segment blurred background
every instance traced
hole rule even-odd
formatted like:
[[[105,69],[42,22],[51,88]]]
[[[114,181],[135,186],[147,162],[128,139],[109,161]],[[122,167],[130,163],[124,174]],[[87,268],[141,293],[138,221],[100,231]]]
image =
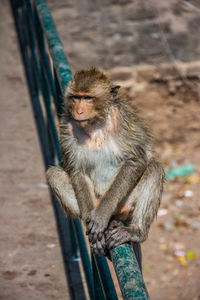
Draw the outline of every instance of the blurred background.
[[[144,278],[152,300],[200,300],[199,272],[200,262],[200,144],[200,6],[199,0],[170,0],[166,1],[152,0],[47,0],[51,11],[72,71],[93,66],[101,68],[112,78],[115,83],[120,84],[122,93],[127,100],[134,103],[139,113],[146,121],[155,139],[155,149],[158,159],[163,163],[169,178],[166,182],[162,203],[156,220],[151,228],[148,240],[142,245]],[[54,299],[67,299],[68,291],[66,284],[59,243],[52,209],[44,174],[44,169],[32,114],[15,31],[8,1],[2,0],[0,4],[0,78],[1,82],[0,97],[0,122],[1,126],[0,137],[1,152],[0,175],[1,200],[0,220],[1,224],[0,241],[0,299],[15,300],[35,299],[39,300]],[[180,166],[184,166],[178,177],[170,178],[170,172]],[[190,165],[190,174],[185,171]]]

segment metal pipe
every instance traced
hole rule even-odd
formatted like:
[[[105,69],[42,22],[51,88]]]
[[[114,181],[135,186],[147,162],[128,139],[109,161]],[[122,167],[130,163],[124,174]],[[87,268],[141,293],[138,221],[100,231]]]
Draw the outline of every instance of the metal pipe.
[[[45,0],[35,0],[35,3],[40,21],[46,36],[49,48],[54,64],[57,75],[57,77],[61,87],[63,94],[65,88],[68,84],[71,79],[71,71],[61,42],[48,7]]]
[[[122,245],[118,246],[110,251],[111,258],[115,269],[120,287],[124,300],[140,300],[138,299],[148,300],[150,299],[144,283],[144,281],[131,244],[126,243]]]

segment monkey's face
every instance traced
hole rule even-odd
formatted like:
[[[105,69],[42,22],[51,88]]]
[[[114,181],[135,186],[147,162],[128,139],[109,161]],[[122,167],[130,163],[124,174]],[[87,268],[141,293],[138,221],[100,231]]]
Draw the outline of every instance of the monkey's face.
[[[70,106],[69,108],[72,116],[75,121],[81,126],[85,125],[89,123],[93,120],[97,118],[98,113],[96,109],[96,98],[90,95],[84,94],[77,94],[75,95],[71,95],[70,100]]]
[[[105,120],[110,108],[111,104],[112,94],[111,96],[112,85],[110,81],[103,73],[99,71],[94,68],[89,69],[80,71],[75,74],[73,79],[67,88],[65,94],[67,106],[67,110],[70,114],[72,118],[76,121],[79,127],[85,127],[88,125],[93,125],[100,124]]]

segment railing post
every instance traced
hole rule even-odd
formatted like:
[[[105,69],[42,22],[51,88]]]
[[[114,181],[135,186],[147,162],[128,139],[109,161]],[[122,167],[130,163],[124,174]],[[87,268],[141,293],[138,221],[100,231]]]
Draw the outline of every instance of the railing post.
[[[103,291],[102,284],[100,278],[100,277],[97,266],[96,267],[96,262],[93,254],[91,252],[92,268],[93,276],[93,280],[95,288],[94,290],[95,296],[95,300],[103,300],[107,299],[105,297],[104,289]]]
[[[82,261],[84,271],[87,284],[88,290],[90,297],[91,300],[94,299],[94,284],[92,276],[92,267],[87,247],[83,233],[82,227],[80,222],[78,219],[74,219],[72,223],[76,236],[77,244],[79,245],[80,253],[80,254]]]

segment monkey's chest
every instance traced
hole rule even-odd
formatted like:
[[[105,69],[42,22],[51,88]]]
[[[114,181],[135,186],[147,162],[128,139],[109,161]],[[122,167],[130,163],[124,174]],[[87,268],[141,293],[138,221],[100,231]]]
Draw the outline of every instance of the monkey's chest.
[[[85,167],[85,172],[92,177],[97,179],[97,181],[106,181],[110,179],[111,176],[112,178],[117,171],[119,167],[119,160],[113,155],[109,153],[107,153],[103,151],[90,151],[90,154]]]
[[[93,128],[89,134],[81,136],[77,133],[77,138],[76,142],[77,150],[75,152],[77,156],[76,159],[76,164],[77,168],[87,174],[91,180],[94,186],[95,194],[101,195],[105,193],[109,188],[117,174],[118,174],[121,163],[122,152],[116,140],[115,135],[111,135],[112,129],[108,123],[104,128]]]
[[[118,173],[120,165],[120,161],[113,155],[111,153],[107,153],[103,151],[93,151],[90,153],[90,157],[87,162],[85,168],[85,173],[89,176],[92,181],[94,185],[95,194],[102,195],[107,191],[114,180],[114,179]]]
[[[89,176],[94,186],[95,193],[99,195],[103,195],[107,191],[114,180],[119,171],[121,165],[121,161],[118,149],[114,142],[110,138],[110,141],[103,146],[97,149],[93,150],[87,147],[81,149],[79,153],[79,159],[77,159],[77,163],[79,160],[79,164],[77,167]]]

